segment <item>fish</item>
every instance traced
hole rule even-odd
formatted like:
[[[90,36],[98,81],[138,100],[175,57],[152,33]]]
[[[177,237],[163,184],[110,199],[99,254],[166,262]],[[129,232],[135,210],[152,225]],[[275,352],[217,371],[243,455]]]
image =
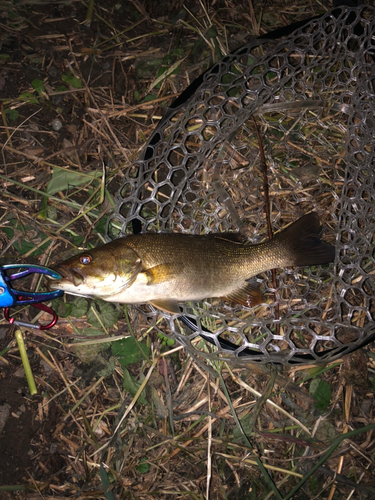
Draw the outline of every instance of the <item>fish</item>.
[[[238,233],[214,233],[202,235],[193,235],[181,233],[146,233],[126,236],[88,251],[83,252],[57,264],[53,268],[61,275],[61,279],[52,281],[49,288],[62,290],[69,294],[92,298],[100,298],[109,302],[132,304],[149,304],[163,311],[173,314],[180,314],[179,304],[211,298],[218,298],[248,307],[252,307],[265,301],[262,292],[252,278],[265,271],[292,266],[309,266],[327,264],[335,260],[335,247],[321,238],[322,229],[317,212],[310,212],[277,233],[272,239],[256,244],[243,243]]]

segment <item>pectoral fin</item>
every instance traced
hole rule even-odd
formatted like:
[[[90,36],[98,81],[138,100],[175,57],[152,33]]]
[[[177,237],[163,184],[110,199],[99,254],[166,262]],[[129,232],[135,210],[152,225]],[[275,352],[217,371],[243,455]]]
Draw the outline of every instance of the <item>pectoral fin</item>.
[[[243,305],[247,307],[253,307],[260,304],[264,301],[264,297],[262,292],[259,287],[257,283],[246,283],[238,289],[233,292],[225,297],[222,297],[222,299],[237,303]]]
[[[177,302],[171,300],[165,299],[166,300],[162,299],[158,300],[155,300],[148,302],[152,305],[157,308],[169,313],[174,314],[181,314],[181,312],[180,307],[179,307]]]
[[[181,274],[181,269],[177,269],[176,264],[164,263],[166,264],[161,264],[145,270],[142,274],[146,277],[147,281],[147,285],[164,283],[171,280],[175,278]]]
[[[120,289],[121,290],[123,290],[132,286],[135,281],[136,280],[140,270],[141,264],[141,260],[139,259],[138,258],[134,264],[134,268],[132,272],[126,281],[125,279]]]

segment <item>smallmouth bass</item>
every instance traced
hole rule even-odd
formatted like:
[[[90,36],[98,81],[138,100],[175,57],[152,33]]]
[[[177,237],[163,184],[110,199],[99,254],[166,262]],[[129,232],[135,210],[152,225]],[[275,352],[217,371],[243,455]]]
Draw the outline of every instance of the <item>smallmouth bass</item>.
[[[192,235],[176,233],[148,233],[128,236],[79,254],[58,264],[54,268],[63,278],[51,282],[50,288],[62,290],[69,294],[102,299],[106,301],[131,304],[149,303],[155,307],[173,314],[180,314],[179,302],[196,301],[216,297],[250,307],[263,302],[263,296],[257,285],[246,281],[262,272],[276,268],[325,264],[334,261],[335,248],[321,238],[320,216],[311,211],[275,235],[273,239],[254,245],[239,243],[237,233],[224,233],[201,235]]]

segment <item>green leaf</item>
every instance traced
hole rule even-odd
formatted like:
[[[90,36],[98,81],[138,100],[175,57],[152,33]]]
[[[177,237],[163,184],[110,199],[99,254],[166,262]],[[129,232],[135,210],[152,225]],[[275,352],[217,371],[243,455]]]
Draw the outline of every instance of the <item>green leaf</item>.
[[[114,358],[110,358],[106,363],[105,367],[103,369],[99,370],[96,372],[98,377],[104,377],[106,378],[113,374],[113,373],[115,370],[116,366],[116,362]]]
[[[44,59],[44,56],[39,53],[33,53],[26,55],[26,56],[31,64],[35,65],[40,64],[42,64]]]
[[[85,344],[83,339],[77,339],[73,343],[72,348],[75,354],[83,363],[88,364],[93,362],[93,361],[101,358],[101,353],[110,347],[110,342],[108,342],[104,339],[95,339],[98,340],[91,344]],[[103,332],[101,330],[94,328],[77,328],[78,335],[87,337],[87,341],[89,341],[91,337],[98,337],[103,335]]]
[[[159,418],[163,420],[167,418],[168,414],[167,410],[164,403],[163,399],[159,396],[158,392],[155,387],[151,386],[149,386],[147,394],[149,399],[152,403],[155,409],[156,413],[156,414]]]
[[[142,474],[144,474],[150,471],[150,466],[148,462],[147,464],[148,459],[146,457],[142,457],[140,461],[138,466],[135,468]]]
[[[332,423],[325,419],[321,420],[317,429],[316,428],[315,438],[320,441],[327,443],[332,443],[332,441],[338,437],[338,434],[335,427]]]
[[[74,88],[78,89],[82,88],[82,81],[81,79],[74,76],[72,72],[70,72],[70,71],[61,77],[63,81]]]
[[[316,477],[312,477],[309,482],[309,484],[310,492],[314,495],[316,495],[318,493],[319,489],[319,483],[317,478]]]
[[[175,340],[174,339],[164,335],[163,334],[159,332],[158,335],[162,342],[162,346],[168,345],[166,346],[172,346],[175,344]]]
[[[4,110],[6,114],[8,114],[10,119],[13,121],[14,121],[19,117],[19,113],[18,112],[16,109],[7,108]]]
[[[87,183],[102,176],[102,173],[99,171],[95,171],[82,175],[81,173],[69,170],[53,169],[52,178],[48,184],[46,190],[47,194],[53,195],[58,192],[66,190],[74,186],[79,186],[83,184]]]
[[[45,220],[48,216],[48,200],[46,196],[43,196],[41,207],[39,212],[37,216],[40,219]]]
[[[158,70],[155,81],[150,85],[149,90],[149,91],[153,89],[154,87],[156,88],[160,88],[161,86],[162,81],[163,81],[171,75],[174,74],[179,74],[180,69],[179,67],[181,63],[182,63],[184,59],[181,59],[169,67],[161,66]]]
[[[318,378],[314,378],[310,383],[309,391],[310,395],[314,395],[320,382],[320,379]]]
[[[101,217],[97,223],[95,225],[93,229],[93,232],[101,234],[104,234],[106,230],[107,220],[109,218],[105,217]]]
[[[218,34],[216,30],[212,25],[207,31],[206,33],[206,37],[210,39],[210,38],[214,38],[218,36]]]
[[[123,368],[127,367],[127,366],[140,361],[144,358],[140,350],[134,337],[127,337],[129,338],[122,339],[112,343],[112,354],[118,357],[119,362]],[[139,345],[145,355],[149,358],[150,350],[146,343],[142,342],[138,342]]]
[[[173,49],[172,54],[175,58],[180,58],[184,56],[185,52],[183,49],[175,48],[177,49]]]
[[[73,309],[74,305],[73,303],[67,303],[62,299],[55,299],[53,303],[53,308],[58,316],[64,318],[69,317]]]
[[[157,95],[155,94],[148,94],[148,96],[147,94],[143,100],[143,102],[150,102],[156,99],[157,97]]]
[[[36,91],[37,91],[40,96],[45,92],[45,88],[42,80],[36,79],[34,79],[31,84]]]
[[[253,429],[253,416],[252,412],[250,412],[240,419],[240,422],[243,430],[245,434],[249,436],[252,433]],[[235,442],[239,442],[243,439],[243,435],[239,427],[236,425],[233,430],[233,438]]]
[[[48,206],[47,209],[47,215],[48,219],[55,221],[59,220],[58,219],[58,212],[56,206]]]
[[[65,302],[63,298],[55,300],[53,304],[54,309],[58,316],[65,318],[69,316],[76,317],[74,318],[79,318],[85,315],[87,311],[88,307],[88,300],[82,297],[79,297],[70,302]]]
[[[69,237],[70,241],[77,247],[80,247],[85,239],[85,236],[77,235],[72,235],[72,233]]]
[[[162,63],[162,58],[157,58],[153,55],[147,58],[140,58],[135,64],[135,71],[137,79],[148,79],[154,77],[155,73]]]
[[[128,392],[134,397],[138,391],[141,384],[137,382],[136,381],[126,368],[124,368],[123,373],[124,373],[123,384],[124,389]],[[140,395],[137,401],[141,403],[142,404],[147,404],[147,401],[145,395],[145,390],[143,390]]]
[[[331,396],[331,387],[326,381],[315,378],[310,382],[309,393],[318,401],[314,404],[316,408],[324,412],[328,407],[330,402]]]
[[[35,248],[38,243],[48,237],[43,233],[38,233],[35,237],[35,242],[31,241],[28,237],[25,228],[20,221],[17,220],[10,217],[9,219],[9,226],[2,228],[2,232],[5,233],[10,240],[13,238],[17,231],[22,233],[23,236],[13,243],[13,247],[21,256],[31,251],[34,256],[43,253],[47,248],[49,244],[48,240],[44,245],[43,243],[39,248]]]
[[[121,311],[117,309],[114,305],[108,302],[96,300],[98,301],[92,302],[91,307],[87,314],[87,321],[95,327],[99,328],[103,325],[106,329],[111,327],[116,324],[120,317],[122,313]],[[94,308],[97,314],[94,313],[93,308]],[[97,317],[97,316],[100,318],[100,322]]]
[[[8,54],[0,54],[0,60],[5,61],[9,60],[10,59],[10,55]]]
[[[103,490],[107,500],[115,500],[115,498],[113,492],[109,489],[111,485],[106,471],[104,467],[102,462],[100,465],[100,478],[103,486]]]
[[[82,297],[78,297],[72,302],[73,306],[72,313],[71,311],[71,316],[78,318],[82,317],[87,313],[88,307],[88,300]]]
[[[28,102],[32,104],[38,104],[39,102],[31,92],[24,92],[19,95],[19,99],[24,102]]]

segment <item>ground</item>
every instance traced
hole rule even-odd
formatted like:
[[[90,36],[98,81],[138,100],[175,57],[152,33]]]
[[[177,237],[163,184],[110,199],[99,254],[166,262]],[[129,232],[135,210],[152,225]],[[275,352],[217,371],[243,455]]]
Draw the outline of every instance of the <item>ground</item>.
[[[111,305],[66,300],[56,306],[61,320],[50,332],[22,328],[38,392],[31,397],[14,336],[15,327],[3,320],[0,331],[0,498],[125,498],[205,498],[208,482],[212,499],[240,499],[271,498],[270,487],[256,460],[261,456],[271,478],[286,495],[323,456],[326,460],[294,498],[348,498],[372,498],[374,491],[373,450],[373,413],[375,359],[371,345],[319,370],[309,367],[285,371],[269,368],[220,366],[222,379],[208,376],[204,364],[154,329],[135,343],[121,344],[131,331],[132,313]],[[256,35],[323,12],[320,2],[299,2],[298,7],[282,1],[248,3],[219,0],[208,5],[195,1],[149,2],[128,1],[88,2],[66,0],[59,2],[1,2],[0,7],[0,97],[2,120],[0,131],[2,196],[0,202],[0,243],[2,264],[17,262],[48,264],[49,260],[69,256],[85,246],[102,244],[106,219],[113,207],[115,194],[125,169],[129,168],[165,110],[179,93],[218,58],[215,45],[208,43],[218,35],[230,51]],[[254,391],[264,394],[269,389],[274,405],[255,409]],[[330,445],[343,434],[364,428],[368,430],[338,443],[329,456]],[[235,425],[231,404],[236,409],[252,447]],[[73,343],[87,341],[87,331],[101,343],[78,348]],[[154,81],[176,62],[176,69],[160,83]],[[316,393],[310,388],[313,377],[322,385]],[[22,321],[31,321],[30,312],[21,311]],[[119,338],[115,349],[106,334]],[[113,432],[125,414],[120,433]],[[100,182],[105,171],[106,187]],[[140,331],[147,331],[147,324],[140,325]]]

